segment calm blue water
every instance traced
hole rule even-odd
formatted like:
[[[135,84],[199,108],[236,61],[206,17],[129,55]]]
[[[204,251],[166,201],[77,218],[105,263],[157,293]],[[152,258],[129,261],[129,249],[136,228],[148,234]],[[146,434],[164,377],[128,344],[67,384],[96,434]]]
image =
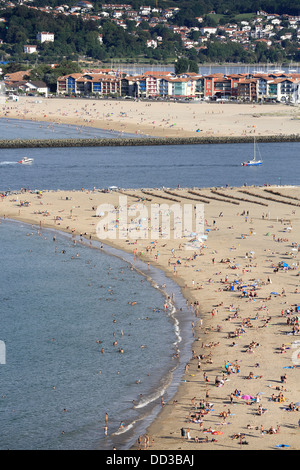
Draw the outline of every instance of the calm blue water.
[[[49,139],[53,138],[57,139],[80,138],[114,138],[120,137],[120,132],[111,131],[103,129],[98,129],[90,127],[43,122],[35,122],[18,119],[4,118],[0,118],[0,139],[20,139],[24,140],[29,139]],[[136,135],[127,134],[131,137],[136,137]]]
[[[263,143],[258,146],[263,165],[259,167],[242,167],[241,162],[253,156],[253,145],[249,144],[189,145],[179,146],[129,147],[66,148],[44,149],[0,149],[0,191],[27,188],[32,190],[39,189],[60,189],[103,188],[113,185],[124,188],[157,187],[187,187],[236,186],[246,184],[251,185],[276,184],[299,184],[300,170],[299,160],[300,152],[300,143]],[[25,156],[34,157],[34,166],[23,166],[15,163]]]
[[[173,357],[179,338],[176,333],[172,307],[163,312],[164,295],[131,267],[126,261],[105,253],[99,247],[94,249],[77,242],[62,234],[56,234],[56,242],[51,231],[39,231],[31,226],[3,220],[0,226],[1,254],[1,339],[6,344],[6,364],[0,365],[0,389],[1,449],[107,449],[126,447],[137,431],[141,417],[147,417],[155,406],[159,408],[159,397],[170,379],[168,371],[179,364]],[[105,412],[109,415],[109,436],[104,438]],[[118,433],[121,420],[125,430],[138,422],[129,432]],[[136,305],[127,304],[136,300]],[[118,351],[123,347],[124,353]]]

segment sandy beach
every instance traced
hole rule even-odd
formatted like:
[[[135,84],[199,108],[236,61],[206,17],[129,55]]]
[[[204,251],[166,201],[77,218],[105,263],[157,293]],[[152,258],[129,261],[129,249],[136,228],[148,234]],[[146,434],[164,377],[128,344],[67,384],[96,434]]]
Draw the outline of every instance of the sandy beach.
[[[43,121],[93,127],[138,135],[166,137],[174,137],[213,136],[217,137],[228,136],[239,136],[255,134],[259,136],[288,135],[299,134],[299,107],[288,106],[280,104],[246,104],[206,102],[199,101],[191,102],[172,102],[121,100],[99,100],[56,98],[19,97],[19,101],[15,102],[8,100],[0,107],[0,117],[12,118],[37,121]]]
[[[137,268],[140,259],[161,269],[180,285],[192,315],[191,329],[194,337],[190,358],[176,395],[171,400],[161,404],[161,412],[147,431],[148,439],[141,435],[141,448],[152,450],[267,450],[285,446],[289,449],[299,449],[300,389],[299,382],[300,360],[300,337],[296,307],[300,306],[299,281],[300,188],[296,187],[251,187],[189,190],[183,189],[172,190],[172,194],[162,190],[150,190],[146,193],[139,190],[116,191],[107,193],[99,190],[23,192],[2,197],[0,203],[0,217],[15,219],[36,225],[42,229],[46,227],[82,235],[92,243],[97,239],[97,224],[103,220],[96,208],[104,203],[118,208],[121,196],[126,197],[127,207],[141,203],[150,212],[150,207],[155,203],[197,204],[204,200],[204,226],[206,237],[200,247],[193,247],[194,238],[186,231],[182,238],[174,239],[174,226],[168,238],[150,238],[154,222],[148,219],[148,238],[137,239],[130,230],[124,238],[105,239],[104,242],[135,255]]]

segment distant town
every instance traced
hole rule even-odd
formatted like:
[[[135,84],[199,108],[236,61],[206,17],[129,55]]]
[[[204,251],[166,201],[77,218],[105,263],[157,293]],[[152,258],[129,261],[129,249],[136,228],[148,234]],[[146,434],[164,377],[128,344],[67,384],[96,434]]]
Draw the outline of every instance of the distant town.
[[[62,4],[54,0],[35,1],[31,0],[0,1],[0,50],[3,61],[5,57],[30,61],[38,59],[43,61],[50,57],[82,57],[107,61],[111,58],[118,57],[138,59],[146,58],[153,61],[175,60],[183,56],[197,63],[211,62],[274,63],[300,61],[300,15],[284,13],[270,13],[261,10],[250,13],[237,14],[232,12],[221,14],[213,9],[202,15],[196,15],[195,1],[191,1],[189,7],[173,2],[176,6],[165,8],[159,7],[158,1],[136,7],[139,3],[129,4],[101,3],[97,1],[67,1]],[[228,11],[228,5],[224,3],[222,11]],[[37,30],[38,25],[42,25],[42,29]],[[297,11],[297,7],[290,10]],[[223,5],[221,0],[218,5]]]

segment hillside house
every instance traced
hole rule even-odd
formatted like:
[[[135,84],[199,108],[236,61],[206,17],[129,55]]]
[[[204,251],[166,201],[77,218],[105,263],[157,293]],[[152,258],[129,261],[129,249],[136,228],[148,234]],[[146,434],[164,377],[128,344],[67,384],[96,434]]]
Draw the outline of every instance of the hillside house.
[[[47,42],[54,42],[54,35],[53,33],[45,32],[38,32],[36,39],[42,43]]]
[[[24,53],[29,54],[36,53],[37,51],[37,46],[35,45],[24,45],[24,49],[23,47]]]

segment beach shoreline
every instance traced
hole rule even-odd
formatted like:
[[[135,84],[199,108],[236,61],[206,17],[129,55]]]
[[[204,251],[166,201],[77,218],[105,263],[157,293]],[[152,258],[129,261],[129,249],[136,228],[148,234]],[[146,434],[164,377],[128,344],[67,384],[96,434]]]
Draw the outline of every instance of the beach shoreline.
[[[190,327],[194,338],[190,359],[173,401],[162,405],[161,412],[147,430],[150,440],[149,450],[170,450],[239,449],[246,441],[248,450],[267,449],[284,444],[293,449],[299,449],[298,427],[299,411],[287,411],[289,404],[299,401],[299,364],[296,345],[300,333],[291,334],[293,325],[287,321],[295,316],[295,310],[290,313],[300,301],[297,289],[299,272],[299,246],[300,220],[299,215],[300,187],[248,187],[246,196],[244,188],[219,188],[224,197],[218,197],[208,188],[196,191],[208,200],[205,205],[205,224],[207,239],[200,248],[191,251],[184,248],[188,240],[162,239],[139,239],[127,238],[102,241],[160,269],[179,286],[194,319]],[[120,192],[105,193],[98,190],[77,191],[42,191],[38,194],[26,192],[4,196],[0,203],[0,216],[79,235],[99,241],[96,232],[95,206],[106,203],[118,207]],[[169,202],[164,190],[154,190],[150,201],[142,200],[148,208],[153,203]],[[128,203],[137,204],[145,196],[140,190],[127,190]],[[172,190],[183,205],[189,188]],[[234,394],[236,389],[254,398],[246,400]],[[291,268],[274,270],[283,259]],[[282,393],[285,399],[279,402],[271,397]],[[208,404],[200,420],[199,415],[203,402]],[[238,288],[242,283],[246,285],[247,297]],[[185,428],[186,436],[181,438],[181,428]],[[229,373],[225,366],[229,362],[232,369]],[[216,375],[221,381],[220,386],[215,383]],[[287,383],[280,380],[287,373]]]
[[[207,137],[250,136],[254,134],[258,136],[286,136],[299,134],[299,107],[288,106],[283,104],[221,103],[196,101],[192,102],[170,102],[123,100],[95,100],[83,99],[20,97],[17,102],[7,100],[0,109],[0,117],[32,121],[74,125],[79,127],[85,126],[117,132],[121,134],[133,134],[137,136],[170,137]]]

